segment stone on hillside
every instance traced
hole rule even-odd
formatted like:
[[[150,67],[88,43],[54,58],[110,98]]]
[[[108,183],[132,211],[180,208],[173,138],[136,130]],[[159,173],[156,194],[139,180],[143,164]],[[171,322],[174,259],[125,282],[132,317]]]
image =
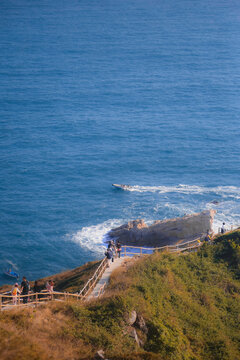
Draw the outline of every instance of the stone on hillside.
[[[214,216],[216,212],[215,210],[207,210],[200,213],[185,216],[181,218],[177,218],[165,220],[158,220],[148,227],[143,220],[137,220],[129,222],[126,224],[114,229],[109,232],[109,236],[120,241],[122,245],[145,246],[158,247],[176,243],[178,242],[191,240],[197,237],[205,236],[208,230],[211,232]]]
[[[103,350],[99,350],[99,352],[98,350],[94,356],[94,360],[108,360],[106,359],[105,358],[104,351]]]
[[[130,327],[128,329],[129,336],[133,338],[137,344],[139,346],[140,346],[140,342],[136,331],[134,328]]]
[[[147,329],[146,323],[144,319],[141,315],[140,316],[138,313],[137,318],[135,322],[135,326],[139,328],[143,333],[147,334],[148,332],[148,327]]]
[[[129,314],[130,313],[126,313],[124,317],[127,324],[129,325],[133,325],[135,322],[137,318],[137,314],[135,310],[134,310]]]

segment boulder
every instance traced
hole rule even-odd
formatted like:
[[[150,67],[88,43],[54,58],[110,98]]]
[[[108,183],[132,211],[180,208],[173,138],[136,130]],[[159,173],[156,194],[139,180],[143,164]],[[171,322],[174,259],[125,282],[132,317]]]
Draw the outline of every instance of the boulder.
[[[148,329],[146,325],[146,323],[144,319],[141,315],[138,314],[134,325],[139,328],[142,332],[146,334],[148,333]]]
[[[109,232],[109,237],[120,241],[122,245],[145,246],[156,247],[179,243],[191,240],[197,237],[205,236],[208,230],[211,232],[214,216],[216,212],[215,210],[207,210],[200,213],[193,214],[184,216],[184,217],[165,220],[158,220],[148,227],[143,220],[135,220],[128,223],[117,228],[113,229]]]
[[[128,330],[129,336],[133,338],[138,346],[140,346],[140,342],[136,331],[134,328],[129,327]]]
[[[104,351],[103,350],[99,350],[99,352],[98,350],[94,356],[94,360],[108,360],[106,359],[105,358]]]
[[[130,314],[128,313],[124,315],[124,318],[127,324],[129,325],[133,325],[135,322],[137,318],[137,314],[135,310],[132,310]]]

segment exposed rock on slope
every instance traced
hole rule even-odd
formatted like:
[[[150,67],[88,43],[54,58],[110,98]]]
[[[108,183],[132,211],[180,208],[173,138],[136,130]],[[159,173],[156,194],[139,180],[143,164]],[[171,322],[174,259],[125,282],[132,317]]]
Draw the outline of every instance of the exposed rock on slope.
[[[207,210],[200,213],[189,215],[179,218],[155,221],[152,225],[148,226],[145,224],[143,220],[135,220],[121,226],[110,231],[109,236],[118,240],[123,244],[139,246],[150,246],[154,247],[172,244],[186,240],[190,240],[198,237],[205,236],[207,230],[212,231],[212,224],[216,210]]]

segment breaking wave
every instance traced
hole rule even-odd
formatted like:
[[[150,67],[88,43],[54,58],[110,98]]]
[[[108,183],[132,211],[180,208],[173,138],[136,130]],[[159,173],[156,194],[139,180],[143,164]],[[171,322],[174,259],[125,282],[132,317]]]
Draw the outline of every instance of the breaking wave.
[[[204,187],[204,186],[179,184],[175,186],[144,186],[134,185],[124,190],[126,191],[144,193],[150,192],[152,193],[167,194],[153,199],[149,203],[144,203],[143,208],[141,205],[141,211],[136,207],[128,205],[123,211],[123,219],[110,219],[99,224],[84,227],[75,233],[67,236],[72,241],[79,245],[84,249],[96,254],[103,254],[105,250],[108,233],[111,229],[115,228],[133,219],[142,218],[149,226],[154,220],[159,220],[177,217],[181,217],[187,214],[197,213],[207,209],[213,209],[218,210],[214,218],[213,230],[216,234],[224,221],[228,229],[239,227],[240,221],[240,187],[230,186]]]
[[[111,219],[99,224],[86,227],[84,227],[73,235],[68,235],[69,238],[74,242],[80,245],[81,247],[93,252],[103,254],[107,246],[103,244],[108,240],[108,233],[111,229],[121,225],[126,221],[119,219]]]

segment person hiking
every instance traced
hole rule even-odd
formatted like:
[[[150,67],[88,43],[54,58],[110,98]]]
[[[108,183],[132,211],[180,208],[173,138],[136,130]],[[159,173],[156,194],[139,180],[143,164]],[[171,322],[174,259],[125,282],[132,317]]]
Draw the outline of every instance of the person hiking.
[[[37,297],[38,295],[38,299],[40,299],[44,297],[44,295],[41,295],[39,294],[42,290],[42,288],[39,284],[37,279],[34,283],[33,291],[35,294],[38,293]]]
[[[120,258],[121,254],[121,244],[119,240],[118,240],[116,245],[117,255],[118,253],[118,258]]]
[[[210,243],[211,242],[211,238],[209,232],[209,230],[207,230],[207,233],[204,239],[204,241]]]
[[[51,279],[47,281],[45,287],[46,285],[46,289],[48,293],[52,293],[53,292],[53,288],[54,284],[52,280]],[[51,299],[52,299],[52,294],[49,294],[48,298]]]
[[[114,261],[114,257],[116,254],[116,248],[113,240],[111,240],[110,242],[109,240],[108,249],[110,249],[112,252],[112,259],[111,257],[113,263]]]
[[[50,292],[51,290],[51,285],[50,284],[51,280],[47,280],[46,284],[45,285],[47,291]]]
[[[224,221],[222,224],[221,230],[221,234],[224,234],[226,232],[225,223]]]
[[[34,283],[33,292],[35,293],[39,293],[41,291],[41,287],[38,285],[38,281],[36,280]]]
[[[112,248],[108,248],[106,252],[105,251],[105,255],[107,258],[108,263],[108,267],[110,267],[111,261],[113,257],[113,253],[111,249]]]
[[[50,286],[50,292],[53,292],[54,291],[53,286],[54,288],[54,284],[53,280],[50,280],[49,284]]]
[[[21,293],[18,287],[18,283],[15,283],[15,284],[11,291],[12,297],[13,305],[17,305],[17,300],[18,294],[20,294]]]
[[[28,295],[29,291],[30,288],[29,283],[26,278],[25,275],[22,279],[21,286],[21,295]],[[23,298],[23,304],[26,304],[28,302],[28,298],[29,297],[25,296]]]
[[[109,250],[110,248],[113,252],[115,248],[115,246],[114,242],[113,240],[109,241],[108,248]]]

